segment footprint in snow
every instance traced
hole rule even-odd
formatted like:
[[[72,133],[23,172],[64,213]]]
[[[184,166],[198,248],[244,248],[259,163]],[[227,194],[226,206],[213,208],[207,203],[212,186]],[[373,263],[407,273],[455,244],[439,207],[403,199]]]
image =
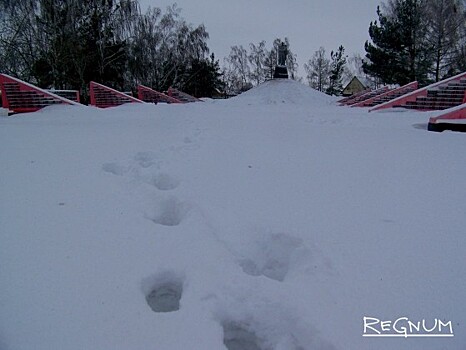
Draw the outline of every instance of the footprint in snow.
[[[152,152],[138,152],[134,157],[134,159],[140,167],[145,168],[147,168],[157,164],[157,160],[158,158],[156,154]]]
[[[171,197],[165,199],[158,202],[154,211],[151,215],[146,215],[146,217],[155,223],[160,225],[167,226],[176,226],[180,224],[183,220],[187,214],[189,210],[189,206],[187,204],[180,201],[175,197]]]
[[[224,344],[228,350],[260,350],[264,349],[259,345],[263,342],[258,338],[254,332],[248,329],[247,325],[235,322],[228,322],[223,324],[223,331],[224,335],[223,340]]]
[[[102,165],[102,169],[106,172],[114,175],[121,176],[125,175],[128,171],[128,167],[121,165],[120,164],[111,162],[112,163],[106,163]]]
[[[153,311],[158,313],[163,312],[172,312],[180,309],[180,302],[183,291],[183,279],[174,272],[164,272],[164,273],[154,276],[143,281],[143,289],[146,301],[149,306]]]
[[[258,276],[262,275],[277,281],[283,281],[288,273],[294,256],[300,250],[307,252],[307,249],[304,245],[301,239],[282,233],[268,235],[262,239],[255,242],[255,246],[248,256],[240,260],[240,265],[245,273],[254,276]]]
[[[176,189],[179,186],[180,182],[178,179],[168,174],[164,173],[160,173],[149,177],[144,181],[147,183],[153,186],[157,189],[161,191],[167,191]]]

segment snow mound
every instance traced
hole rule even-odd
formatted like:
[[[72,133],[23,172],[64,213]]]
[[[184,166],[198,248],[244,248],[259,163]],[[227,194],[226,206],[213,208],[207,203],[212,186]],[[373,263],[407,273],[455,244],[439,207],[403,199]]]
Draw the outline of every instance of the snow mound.
[[[334,102],[334,98],[291,79],[273,79],[275,80],[270,80],[230,100],[239,103],[253,105],[277,105],[281,104],[294,105],[328,106]]]

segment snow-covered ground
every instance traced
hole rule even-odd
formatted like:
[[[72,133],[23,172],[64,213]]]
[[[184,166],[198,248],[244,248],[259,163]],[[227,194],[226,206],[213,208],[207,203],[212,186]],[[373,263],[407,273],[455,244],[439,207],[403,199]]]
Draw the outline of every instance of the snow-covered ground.
[[[428,349],[463,350],[466,343],[466,185],[466,134],[426,132],[426,124],[432,113],[389,111],[367,114],[367,109],[338,107],[333,99],[292,81],[271,81],[234,99],[182,105],[128,105],[106,110],[73,106],[56,106],[34,113],[0,119],[0,350],[60,349],[253,350]],[[436,319],[451,323],[455,337],[364,338],[363,317],[393,321],[404,316],[415,322],[425,320],[430,329]]]

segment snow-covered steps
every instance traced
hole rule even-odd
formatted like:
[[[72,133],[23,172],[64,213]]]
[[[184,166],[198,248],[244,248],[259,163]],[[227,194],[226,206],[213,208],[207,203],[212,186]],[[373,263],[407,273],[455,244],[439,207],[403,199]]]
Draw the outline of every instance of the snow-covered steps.
[[[410,109],[422,110],[426,111],[431,110],[441,110],[451,108],[459,105],[464,102],[464,98],[466,91],[466,71],[457,75],[406,94],[387,102],[378,105],[369,110],[374,111],[382,109],[400,107]]]
[[[97,107],[102,108],[115,107],[127,103],[144,103],[144,102],[134,97],[128,95],[123,92],[118,91],[109,87],[92,81],[90,84],[90,104]]]
[[[371,99],[391,91],[387,86],[384,86],[378,89],[369,91],[365,93],[356,95],[352,98],[348,100],[343,103],[345,105],[352,106],[364,101]]]
[[[18,79],[5,74],[0,74],[0,85],[3,107],[17,113],[35,112],[47,106],[58,104],[76,105],[77,103],[55,94]]]
[[[178,100],[185,103],[196,102],[201,102],[203,101],[199,99],[186,93],[176,89],[172,87],[171,86],[168,90],[168,96],[169,96]]]
[[[167,95],[163,93],[142,85],[138,85],[138,98],[143,101],[149,103],[181,103],[183,102],[173,97]]]
[[[392,100],[399,97],[416,90],[418,87],[418,83],[419,82],[415,81],[398,88],[390,89],[387,91],[370,98],[364,100],[358,103],[351,105],[351,107],[372,107]]]
[[[450,109],[447,113],[442,114],[439,116],[430,118],[428,125],[428,130],[431,131],[441,132],[447,130],[453,131],[466,132],[466,103],[463,104],[455,108]]]

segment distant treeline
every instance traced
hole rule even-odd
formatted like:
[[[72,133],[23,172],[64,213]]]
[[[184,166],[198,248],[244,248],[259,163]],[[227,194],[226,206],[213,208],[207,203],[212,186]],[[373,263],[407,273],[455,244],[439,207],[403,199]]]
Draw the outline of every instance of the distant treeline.
[[[47,88],[80,90],[85,98],[91,79],[123,91],[134,90],[139,83],[163,92],[172,86],[198,97],[209,97],[216,89],[231,94],[240,93],[272,77],[280,38],[275,39],[268,49],[265,41],[250,44],[246,49],[241,45],[232,46],[229,56],[225,58],[222,67],[207,45],[209,35],[204,25],[194,26],[186,22],[177,6],[173,4],[164,11],[158,8],[149,8],[143,14],[137,0],[0,0],[0,71]],[[466,0],[388,0],[377,9],[378,20],[369,24],[370,41],[365,43],[366,56],[353,55],[348,58],[342,45],[328,55],[322,46],[304,65],[307,82],[315,89],[334,95],[340,94],[344,83],[354,75],[363,77],[374,87],[381,84],[403,84],[415,80],[424,85],[466,70]],[[288,74],[293,79],[300,80],[296,55],[292,52],[289,40],[285,38],[288,48]]]

